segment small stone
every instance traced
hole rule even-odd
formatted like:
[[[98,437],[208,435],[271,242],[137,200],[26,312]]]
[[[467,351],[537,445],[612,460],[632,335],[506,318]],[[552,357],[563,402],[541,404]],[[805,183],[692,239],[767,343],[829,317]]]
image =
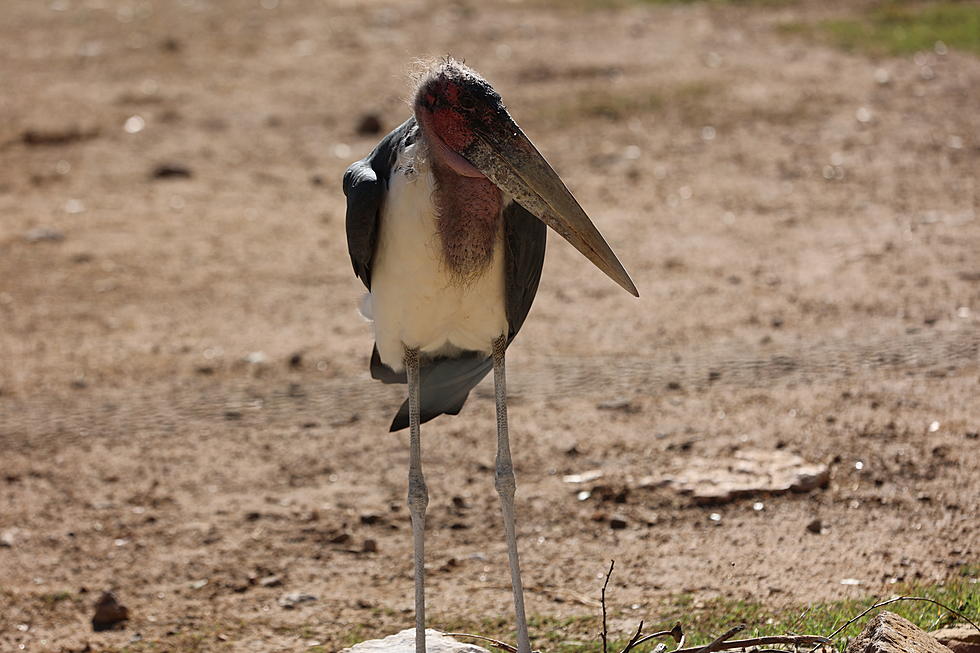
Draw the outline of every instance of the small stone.
[[[346,532],[341,532],[331,537],[330,537],[328,541],[333,544],[343,544],[348,543],[351,539],[351,535]]]
[[[577,474],[564,475],[562,479],[564,483],[578,484],[590,482],[602,477],[604,473],[599,469],[593,469]]]
[[[359,135],[375,135],[380,134],[383,130],[383,125],[379,116],[374,113],[367,113],[362,115],[358,124],[356,130]]]
[[[318,599],[314,595],[297,592],[286,594],[279,598],[278,603],[283,609],[295,609],[295,607],[303,603],[316,601]]]
[[[262,587],[279,587],[283,585],[283,582],[280,576],[275,575],[271,575],[262,578],[258,580],[258,584]]]
[[[120,604],[112,592],[104,592],[95,605],[95,612],[91,620],[93,630],[97,632],[113,629],[129,619],[129,611],[127,607]]]
[[[181,164],[173,163],[158,164],[152,171],[150,175],[151,179],[184,179],[191,178],[193,175],[189,167]]]
[[[806,530],[811,533],[817,534],[821,534],[823,530],[823,525],[821,519],[815,519],[806,524]]]
[[[621,530],[627,528],[627,522],[625,517],[619,515],[615,515],[609,519],[609,524],[610,528],[614,530]]]
[[[614,400],[604,401],[597,404],[597,409],[602,410],[620,412],[627,414],[637,414],[640,410],[639,406],[638,406],[627,399],[618,399]]]
[[[362,548],[362,552],[367,553],[376,553],[378,550],[378,545],[376,540],[368,538],[363,541]]]
[[[27,231],[24,235],[24,240],[30,243],[47,242],[58,242],[64,240],[65,236],[62,232],[46,227],[37,227]]]
[[[14,545],[18,529],[8,529],[0,533],[0,548],[12,548]]]

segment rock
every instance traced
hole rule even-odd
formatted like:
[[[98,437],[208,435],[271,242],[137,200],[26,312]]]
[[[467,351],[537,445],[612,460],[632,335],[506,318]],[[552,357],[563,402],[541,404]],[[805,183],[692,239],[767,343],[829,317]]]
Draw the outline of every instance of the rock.
[[[8,529],[0,533],[0,548],[13,548],[19,529],[13,528],[12,529]]]
[[[98,136],[99,132],[97,128],[85,129],[75,126],[70,127],[43,129],[27,129],[21,133],[21,142],[28,146],[59,146],[92,139]]]
[[[780,450],[739,450],[732,457],[724,459],[713,458],[709,459],[695,458],[678,475],[665,478],[664,482],[681,494],[690,495],[698,504],[724,503],[742,497],[760,493],[780,494],[790,492],[807,492],[827,485],[829,481],[829,467],[825,464],[809,463],[799,456]]]
[[[823,525],[821,519],[814,519],[806,525],[806,530],[811,533],[817,534],[821,534],[823,530]]]
[[[271,576],[266,576],[258,580],[258,584],[262,587],[277,587],[282,586],[283,582],[280,576],[274,575],[269,575]]]
[[[360,135],[374,135],[381,134],[383,130],[383,125],[380,116],[374,113],[367,113],[362,115],[356,128],[357,133]]]
[[[47,242],[58,242],[64,240],[64,233],[47,227],[36,227],[27,231],[24,235],[24,240],[30,243]]]
[[[116,598],[112,592],[104,592],[95,605],[95,612],[91,620],[93,630],[98,632],[112,629],[129,619],[129,612],[127,607],[119,604]]]
[[[609,519],[609,524],[610,528],[614,530],[619,530],[624,529],[628,526],[627,521],[624,516],[618,515],[614,515]]]
[[[293,609],[300,604],[308,602],[312,602],[317,600],[316,596],[309,594],[296,592],[287,594],[280,597],[278,601],[279,605],[285,609]]]
[[[936,639],[907,620],[891,612],[883,611],[870,620],[860,635],[851,642],[844,653],[950,653],[950,649],[939,643]]]
[[[641,408],[627,399],[617,399],[615,400],[604,401],[597,404],[597,409],[601,410],[621,412],[627,414],[637,414]]]
[[[155,166],[150,175],[151,179],[161,179],[192,178],[192,172],[189,167],[181,164],[171,163],[166,163]]]
[[[963,624],[961,625],[955,625],[928,633],[955,653],[980,653],[980,633],[970,625]]]
[[[563,482],[567,483],[576,484],[587,483],[598,479],[603,476],[603,471],[599,469],[593,469],[577,474],[564,475],[562,478]]]
[[[349,648],[344,649],[339,653],[415,653],[415,628],[410,628],[384,638],[365,641]],[[471,644],[466,644],[449,637],[434,629],[426,629],[426,653],[489,653],[487,649]]]

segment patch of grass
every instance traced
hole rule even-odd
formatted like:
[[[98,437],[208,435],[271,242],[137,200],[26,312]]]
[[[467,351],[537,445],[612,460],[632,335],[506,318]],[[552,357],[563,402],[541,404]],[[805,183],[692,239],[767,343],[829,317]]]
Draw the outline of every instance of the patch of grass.
[[[647,616],[644,632],[669,628],[679,621],[685,629],[689,646],[704,644],[735,625],[743,623],[748,627],[737,638],[746,638],[783,634],[790,632],[825,635],[885,597],[846,600],[800,606],[774,611],[759,602],[719,598],[701,602],[687,594],[678,595],[655,607],[659,614],[627,613],[615,609],[615,593],[607,599],[611,614],[621,618],[634,614],[637,622]],[[563,618],[537,617],[528,619],[535,647],[550,653],[597,653],[602,649],[598,636],[601,618],[596,614]],[[980,618],[980,564],[962,567],[960,576],[940,585],[896,584],[894,594],[929,598],[949,606],[976,621]],[[931,630],[959,621],[955,616],[933,604],[919,601],[902,601],[883,608],[901,615],[926,630]],[[508,641],[513,640],[513,626],[509,617],[485,619],[478,622],[433,619],[434,627],[451,632],[470,632]],[[850,640],[860,632],[874,613],[870,613],[843,631],[835,641],[835,647],[843,652]],[[621,650],[631,633],[611,633],[610,650]],[[643,652],[652,650],[656,641],[640,647]]]
[[[702,3],[712,5],[753,6],[763,6],[767,7],[780,6],[787,6],[796,4],[799,0],[635,0],[633,1],[648,4],[670,5],[691,4]]]
[[[702,4],[716,6],[778,7],[797,4],[799,0],[577,0],[577,2],[569,2],[569,0],[538,0],[542,3],[557,7],[567,8],[571,5],[581,9],[612,9],[638,5],[659,5],[672,6]]]
[[[800,0],[529,0],[535,4],[555,10],[582,11],[613,10],[634,7],[639,5],[672,6],[681,6],[701,4],[710,6],[727,7],[759,7],[770,8],[796,5]]]
[[[619,121],[642,115],[669,111],[676,112],[683,118],[697,122],[702,121],[715,104],[709,100],[721,90],[721,86],[702,80],[697,80],[670,87],[656,89],[631,87],[617,90],[587,90],[563,97],[547,106],[547,112],[540,117],[562,123],[585,119],[600,119]]]
[[[52,606],[65,601],[70,601],[74,598],[72,593],[68,591],[58,591],[54,592],[50,592],[39,595],[39,600],[47,606]]]
[[[857,17],[826,20],[813,25],[798,23],[783,24],[780,29],[788,33],[811,34],[815,32],[845,50],[895,55],[906,54],[933,49],[940,40],[946,47],[980,54],[980,4],[969,2],[946,2],[921,4],[891,2],[878,6]]]

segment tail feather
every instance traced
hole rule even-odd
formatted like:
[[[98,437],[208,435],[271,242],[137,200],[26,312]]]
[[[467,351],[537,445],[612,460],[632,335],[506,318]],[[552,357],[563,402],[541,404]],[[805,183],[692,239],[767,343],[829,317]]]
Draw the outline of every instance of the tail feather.
[[[448,358],[438,358],[423,362],[420,375],[420,422],[424,423],[442,414],[456,415],[460,412],[471,390],[477,386],[492,369],[492,359],[481,352],[466,352],[461,355]],[[372,355],[371,366],[372,377],[387,383],[406,383],[405,372],[396,373],[382,363],[375,349]],[[409,408],[407,399],[402,405],[394,418],[390,428],[392,432],[407,428],[409,424]]]

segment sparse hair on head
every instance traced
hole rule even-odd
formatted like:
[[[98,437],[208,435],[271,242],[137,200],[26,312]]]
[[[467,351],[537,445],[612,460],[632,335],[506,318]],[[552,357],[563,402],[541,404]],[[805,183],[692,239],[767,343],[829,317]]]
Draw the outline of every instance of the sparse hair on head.
[[[419,89],[428,81],[439,74],[449,70],[459,73],[467,73],[479,78],[479,74],[465,64],[465,60],[459,59],[450,54],[436,57],[422,57],[412,60],[409,76],[411,83],[410,96],[407,101],[410,106],[414,103],[415,96]]]

